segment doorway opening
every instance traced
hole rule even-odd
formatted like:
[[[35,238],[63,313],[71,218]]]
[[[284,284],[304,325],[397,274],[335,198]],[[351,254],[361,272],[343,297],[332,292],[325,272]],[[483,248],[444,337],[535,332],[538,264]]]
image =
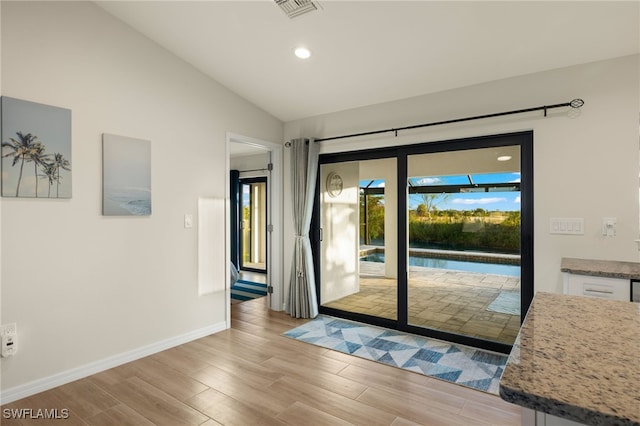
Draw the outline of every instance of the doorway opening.
[[[229,219],[227,223],[227,239],[226,243],[229,268],[226,279],[231,283],[232,269],[240,270],[239,278],[253,282],[267,284],[267,301],[269,308],[278,311],[283,310],[282,279],[282,189],[283,145],[232,133],[227,133],[227,193]],[[247,232],[245,242],[241,242],[240,180],[246,184],[249,202],[245,203],[252,218],[246,224],[252,228],[251,233]],[[230,285],[227,292],[227,307],[232,303]],[[246,254],[241,260],[241,245]],[[228,309],[228,322],[230,322],[230,313]],[[261,230],[254,233],[254,229]]]

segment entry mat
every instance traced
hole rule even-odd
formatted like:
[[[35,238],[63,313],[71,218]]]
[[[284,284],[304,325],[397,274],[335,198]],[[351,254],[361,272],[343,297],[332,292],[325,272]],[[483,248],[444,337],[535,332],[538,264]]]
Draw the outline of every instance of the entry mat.
[[[314,319],[283,334],[284,336],[348,354],[393,366],[497,395],[499,387],[499,381],[508,357],[504,355],[402,332],[336,318],[324,315],[320,315]]]
[[[233,302],[234,298],[237,301],[245,301],[265,296],[267,295],[267,284],[238,279],[235,284],[231,288],[231,298]]]

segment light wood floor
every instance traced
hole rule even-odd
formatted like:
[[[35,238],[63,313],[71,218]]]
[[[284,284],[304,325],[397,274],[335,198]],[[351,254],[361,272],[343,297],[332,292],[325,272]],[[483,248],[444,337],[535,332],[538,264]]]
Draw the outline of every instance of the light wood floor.
[[[266,308],[267,297],[232,305],[232,328],[16,402],[2,407],[3,418],[6,409],[69,409],[69,419],[53,421],[1,419],[2,425],[170,425],[349,425],[520,425],[520,409],[495,396],[417,374],[282,337],[282,333],[304,322]]]

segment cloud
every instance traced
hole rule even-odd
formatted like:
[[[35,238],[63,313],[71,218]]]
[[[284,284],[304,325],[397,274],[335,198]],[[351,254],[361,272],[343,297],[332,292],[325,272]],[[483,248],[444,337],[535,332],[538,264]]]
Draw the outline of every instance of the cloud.
[[[517,196],[514,201],[514,203],[520,203],[521,201],[521,200],[520,196]]]
[[[487,197],[489,198],[469,199],[457,198],[452,201],[452,204],[473,205],[478,204],[482,205],[495,203],[506,202],[508,199],[501,197]]]
[[[383,181],[379,183],[376,187],[380,188],[384,188],[385,186],[385,182]]]
[[[430,185],[439,184],[442,180],[436,177],[422,177],[414,182],[418,185],[425,185],[423,186]]]

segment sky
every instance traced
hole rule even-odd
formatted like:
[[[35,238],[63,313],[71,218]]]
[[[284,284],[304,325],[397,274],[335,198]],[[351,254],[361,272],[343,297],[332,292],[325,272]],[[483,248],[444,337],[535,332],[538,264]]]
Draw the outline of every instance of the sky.
[[[436,201],[437,210],[473,210],[480,208],[489,211],[520,211],[520,191],[497,192],[485,192],[453,193],[445,200]],[[469,183],[469,177],[462,175],[458,176],[416,177],[408,179],[413,186],[465,185]],[[471,174],[472,183],[479,184],[502,183],[520,183],[520,173],[491,173],[489,174]],[[409,199],[409,208],[414,209],[423,202],[420,194],[412,194]],[[384,181],[378,179],[372,183],[370,187],[384,187]],[[361,180],[361,186],[366,186],[369,182]]]
[[[112,188],[116,190],[133,189],[150,191],[151,187],[151,174],[150,170],[151,164],[151,145],[150,141],[108,134],[103,134],[103,159],[104,163],[103,172],[103,179],[105,188]]]
[[[441,202],[436,204],[437,210],[473,210],[480,208],[489,211],[520,211],[520,192],[492,192],[488,193],[484,193],[464,193],[452,194],[446,202]],[[423,201],[419,195],[412,195],[410,198],[410,209],[414,209]]]

